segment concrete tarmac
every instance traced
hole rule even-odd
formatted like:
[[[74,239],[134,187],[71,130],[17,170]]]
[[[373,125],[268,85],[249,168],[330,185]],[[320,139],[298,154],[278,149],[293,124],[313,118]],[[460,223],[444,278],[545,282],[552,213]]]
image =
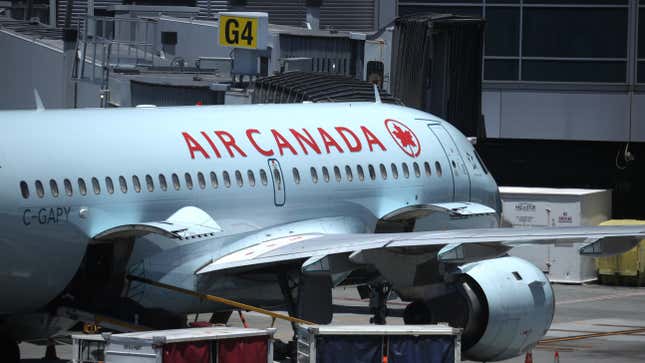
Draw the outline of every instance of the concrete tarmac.
[[[592,285],[554,285],[556,296],[556,310],[553,323],[545,339],[572,337],[595,334],[595,338],[562,341],[545,344],[539,344],[533,352],[533,363],[548,363],[555,362],[554,357],[557,351],[560,363],[571,362],[597,362],[626,363],[645,362],[645,288],[619,287]],[[334,304],[345,312],[335,314],[333,324],[369,324],[369,316],[355,313],[367,309],[367,301],[360,299],[355,289],[345,288],[334,289]],[[39,359],[44,356],[45,347],[24,343],[20,346],[24,362],[47,362]],[[271,319],[255,313],[245,313],[244,316],[251,327],[265,328],[271,326]],[[275,325],[278,329],[277,338],[288,341],[293,334],[289,323],[277,321]],[[71,359],[71,345],[60,345],[57,349],[58,357],[62,359]],[[233,314],[228,324],[234,326],[243,326],[238,314]],[[392,301],[388,307],[392,309],[401,309],[406,305],[399,301]],[[388,324],[402,324],[402,319],[394,317],[388,317]],[[504,362],[522,363],[526,357],[522,356]],[[208,320],[209,315],[199,315],[197,320]],[[624,333],[611,335],[616,332]]]

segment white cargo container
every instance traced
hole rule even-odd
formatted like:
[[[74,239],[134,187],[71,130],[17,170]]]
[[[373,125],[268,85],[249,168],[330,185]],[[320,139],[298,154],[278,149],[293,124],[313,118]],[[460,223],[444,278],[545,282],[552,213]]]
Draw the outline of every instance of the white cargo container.
[[[436,325],[297,325],[297,363],[357,362],[364,362],[385,361],[385,357],[397,356],[399,361],[407,361],[406,356],[413,362],[416,355],[421,354],[429,361],[433,361],[450,363],[461,362],[461,330],[442,324]]]
[[[611,207],[612,199],[611,190],[573,189],[515,187],[499,187],[503,209],[502,217],[503,223],[507,226],[519,227],[574,226],[596,225],[611,218]],[[560,244],[556,246],[544,245],[522,246],[514,248],[510,251],[511,255],[523,258],[533,263],[544,271],[552,282],[565,283],[583,283],[592,281],[597,278],[593,258],[579,255],[578,249],[583,243],[571,243],[566,245]]]
[[[277,329],[254,329],[227,327],[208,327],[206,328],[195,328],[151,331],[116,334],[105,333],[100,335],[73,335],[73,363],[92,363],[96,362],[119,363],[230,363],[243,361],[249,363],[273,363],[273,335]]]

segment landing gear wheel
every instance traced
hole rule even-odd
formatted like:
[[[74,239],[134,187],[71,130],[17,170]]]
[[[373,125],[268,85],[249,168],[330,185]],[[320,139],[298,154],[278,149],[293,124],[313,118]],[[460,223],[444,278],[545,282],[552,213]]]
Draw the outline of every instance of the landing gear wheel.
[[[430,309],[426,303],[422,301],[414,301],[407,305],[403,313],[403,317],[404,323],[408,325],[429,324],[432,322],[432,314]]]
[[[370,287],[370,300],[369,304],[370,312],[374,315],[370,319],[370,323],[378,325],[386,325],[386,318],[389,312],[387,306],[387,299],[391,291],[391,287],[388,283],[380,282],[381,283],[371,284]]]
[[[10,339],[4,338],[0,338],[0,361],[10,363],[19,363],[20,359],[20,352],[19,348],[18,343]]]

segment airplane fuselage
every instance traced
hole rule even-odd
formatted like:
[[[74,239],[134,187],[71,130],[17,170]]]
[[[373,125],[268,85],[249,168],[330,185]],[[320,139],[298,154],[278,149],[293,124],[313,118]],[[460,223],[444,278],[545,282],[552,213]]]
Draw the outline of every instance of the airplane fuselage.
[[[498,188],[466,138],[451,125],[425,113],[402,107],[370,103],[267,105],[123,109],[109,110],[12,111],[0,113],[0,184],[0,227],[3,231],[0,246],[0,287],[4,290],[0,305],[0,316],[42,309],[65,289],[76,274],[90,244],[98,233],[117,225],[164,220],[183,206],[194,206],[208,213],[223,230],[213,235],[184,240],[172,240],[158,236],[147,236],[136,243],[128,265],[134,270],[145,260],[149,276],[195,289],[194,271],[204,263],[258,242],[254,232],[266,230],[266,235],[289,235],[289,226],[299,224],[299,232],[308,228],[322,232],[373,232],[378,221],[385,215],[406,206],[468,200],[499,210]],[[185,257],[164,253],[183,245]]]

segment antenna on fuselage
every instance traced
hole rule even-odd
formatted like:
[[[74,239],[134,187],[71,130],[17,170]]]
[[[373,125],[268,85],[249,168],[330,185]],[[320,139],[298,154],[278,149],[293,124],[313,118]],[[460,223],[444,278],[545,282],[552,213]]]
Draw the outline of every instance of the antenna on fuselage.
[[[373,84],[375,103],[382,103],[378,87],[376,84]]]
[[[44,111],[45,109],[43,102],[39,94],[38,90],[34,88],[34,93],[36,108],[37,111]]]

